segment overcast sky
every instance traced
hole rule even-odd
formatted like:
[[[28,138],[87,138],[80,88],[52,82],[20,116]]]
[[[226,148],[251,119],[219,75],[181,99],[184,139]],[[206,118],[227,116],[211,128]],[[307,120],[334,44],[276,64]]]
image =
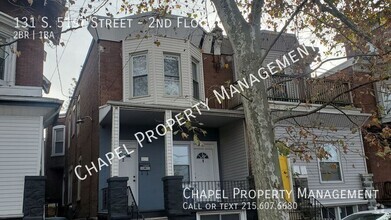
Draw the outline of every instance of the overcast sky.
[[[50,93],[43,96],[60,99],[66,101],[69,99],[69,89],[71,88],[72,78],[78,79],[81,69],[86,57],[92,38],[85,26],[77,30],[63,34],[62,35],[60,40],[66,44],[63,46],[51,47],[45,44],[45,50],[47,53],[46,61],[44,65],[44,75],[52,82]],[[85,8],[90,0],[77,0],[75,5],[69,6],[71,19],[74,20],[77,16],[80,7],[84,5]],[[101,15],[105,15],[105,7],[107,7],[114,16],[119,9],[121,0],[110,0],[111,5],[107,4],[96,14]],[[300,42],[309,45],[309,40],[312,38],[310,30],[306,32],[296,33]],[[322,66],[318,73],[322,72],[335,66],[344,61],[342,60],[338,61],[330,62]],[[212,8],[208,5],[209,23],[212,25],[217,17]],[[103,1],[95,1],[96,6]],[[122,14],[114,17],[122,17],[126,15]],[[209,32],[210,27],[203,27]],[[326,49],[324,47],[320,47],[321,51]],[[322,61],[328,57],[323,56]],[[56,49],[57,51],[57,57],[56,54]]]

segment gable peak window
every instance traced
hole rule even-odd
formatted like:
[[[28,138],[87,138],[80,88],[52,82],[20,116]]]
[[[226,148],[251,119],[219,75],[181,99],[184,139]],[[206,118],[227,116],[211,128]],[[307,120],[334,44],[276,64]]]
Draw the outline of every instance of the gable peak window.
[[[327,144],[324,146],[324,150],[328,152],[328,157],[319,160],[319,164],[321,179],[323,181],[342,181],[342,176],[341,165],[340,161],[339,154],[337,147],[331,144]]]
[[[137,54],[131,55],[131,63],[132,85],[132,95],[133,97],[144,96],[148,95],[148,73],[147,58],[147,54],[145,53],[141,53]]]
[[[180,57],[177,55],[168,54],[164,54],[164,75],[165,91],[165,95],[172,96],[179,96],[181,91],[180,90]]]
[[[64,155],[65,147],[65,126],[63,125],[53,126],[52,137],[52,156],[62,156]]]

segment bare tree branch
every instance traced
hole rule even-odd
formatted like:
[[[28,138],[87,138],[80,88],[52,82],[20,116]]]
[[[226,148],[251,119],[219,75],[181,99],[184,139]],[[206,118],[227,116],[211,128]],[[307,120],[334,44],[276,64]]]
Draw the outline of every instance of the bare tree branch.
[[[286,22],[284,26],[279,32],[277,36],[273,41],[270,46],[265,52],[260,61],[261,64],[265,59],[266,59],[267,55],[270,51],[274,45],[278,40],[282,34],[283,34],[290,23],[294,18],[301,10],[307,2],[309,0],[303,0],[303,2],[298,6],[294,12]]]
[[[342,22],[349,28],[362,38],[366,40],[367,42],[371,43],[372,41],[371,37],[367,34],[360,30],[358,26],[352,22],[349,18],[342,13],[333,5],[332,1],[328,0],[324,0],[327,4],[329,7],[326,6],[321,3],[320,0],[315,0],[315,2],[323,12],[327,12],[339,19]]]
[[[262,9],[264,5],[264,0],[253,0],[252,5],[250,18],[250,23],[252,23],[252,26],[256,28],[260,28],[261,19]]]
[[[317,69],[321,68],[322,65],[328,62],[343,59],[347,58],[346,59],[358,57],[370,57],[386,55],[384,54],[356,54],[358,55],[347,56],[331,58],[327,59],[323,61],[316,67],[309,72],[308,72],[302,74],[296,75],[286,80],[283,80],[276,83],[274,83],[269,87],[267,88],[267,92],[268,91],[273,88],[276,84],[279,84],[289,82],[293,80],[308,76],[312,73],[316,71]],[[388,51],[386,54],[387,54],[391,52],[391,51]]]

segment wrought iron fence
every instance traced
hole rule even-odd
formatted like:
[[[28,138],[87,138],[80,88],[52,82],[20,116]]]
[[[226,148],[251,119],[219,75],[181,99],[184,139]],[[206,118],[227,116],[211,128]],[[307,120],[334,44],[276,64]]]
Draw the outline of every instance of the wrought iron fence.
[[[315,220],[321,220],[325,219],[330,220],[335,220],[336,218],[335,213],[331,212],[328,208],[324,207],[316,198],[311,197],[309,198],[303,198],[299,201],[298,202],[298,208],[296,209],[292,209],[288,210],[289,218],[289,220],[308,220],[306,219]]]

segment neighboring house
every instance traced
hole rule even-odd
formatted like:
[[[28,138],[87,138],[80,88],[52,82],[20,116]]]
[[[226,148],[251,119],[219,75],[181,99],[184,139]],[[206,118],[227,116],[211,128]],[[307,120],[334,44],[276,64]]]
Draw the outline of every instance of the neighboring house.
[[[370,132],[375,134],[380,133],[383,128],[391,126],[391,80],[386,80],[380,82],[372,83],[362,87],[352,92],[352,96],[354,107],[360,108],[365,112],[374,115],[381,119],[377,125],[377,120],[369,122],[367,127],[362,131],[366,133]],[[380,148],[376,146],[372,146],[369,142],[364,140],[365,153],[367,160],[368,172],[373,174],[374,187],[379,191],[377,202],[386,206],[391,206],[391,162],[389,158],[381,158],[377,153]],[[362,57],[351,58],[327,72],[323,77],[331,79],[335,79],[337,78],[342,81],[351,82],[352,86],[357,86],[369,82],[371,73],[368,58]],[[348,56],[354,55],[355,51],[351,50],[347,47],[346,51]],[[377,67],[381,67],[382,63],[376,63]],[[383,66],[389,65],[386,62]],[[390,143],[390,139],[388,139],[388,143]]]
[[[45,57],[44,44],[39,38],[33,39],[26,38],[15,41],[14,37],[16,32],[23,31],[33,31],[25,28],[21,24],[17,25],[15,18],[43,15],[50,16],[63,14],[63,1],[35,1],[31,7],[27,1],[12,2],[8,1],[0,1],[0,44],[11,44],[0,48],[0,219],[27,218],[42,217],[45,203],[45,198],[44,137],[43,131],[45,127],[51,125],[58,115],[62,104],[62,100],[42,97],[42,90],[49,92],[50,84],[43,74],[43,68]]]
[[[54,123],[46,128],[45,143],[45,165],[46,187],[46,201],[47,205],[48,215],[55,216],[61,216],[65,214],[63,208],[65,203],[64,199],[65,189],[66,186],[64,182],[65,168],[65,131],[66,133],[65,124],[65,115],[60,114],[58,120]]]
[[[213,97],[213,90],[238,78],[235,69],[234,55],[231,45],[217,27],[210,34],[201,28],[172,27],[168,28],[148,28],[153,12],[127,17],[134,22],[131,28],[88,27],[93,39],[66,115],[67,145],[66,166],[66,200],[69,216],[73,218],[112,217],[142,215],[146,217],[167,217],[171,219],[256,219],[255,212],[238,209],[209,211],[201,206],[200,210],[184,210],[183,202],[203,204],[206,200],[186,200],[183,196],[182,188],[187,186],[193,189],[224,189],[228,191],[234,188],[251,189],[252,185],[248,148],[243,110],[238,96],[219,105]],[[332,156],[326,160],[313,160],[307,163],[291,157],[286,163],[284,175],[287,180],[287,188],[304,187],[311,189],[363,189],[360,174],[367,175],[367,169],[363,155],[363,145],[360,133],[352,134],[351,129],[355,126],[344,114],[351,116],[356,124],[363,124],[369,116],[355,109],[341,111],[329,107],[316,114],[283,121],[276,125],[276,139],[289,142],[287,129],[294,129],[298,123],[309,128],[317,135],[327,137],[324,143]],[[274,116],[307,112],[325,102],[339,91],[331,89],[336,82],[317,83],[308,79],[285,81],[296,75],[294,67],[286,69],[284,73],[267,80],[267,85],[279,85],[268,91],[271,106]],[[134,134],[153,129],[159,124],[206,98],[210,98],[209,102],[210,110],[203,110],[197,120],[203,123],[202,127],[208,133],[200,138],[204,146],[197,146],[191,137],[186,139],[174,131],[168,131],[165,136],[143,143],[143,147],[138,146]],[[367,208],[368,200],[349,199],[345,200],[318,200],[324,205],[323,214],[325,219],[340,219],[350,213]],[[294,35],[285,33],[273,47],[264,63],[271,62],[297,47],[298,43]],[[110,167],[103,166],[99,172],[92,166],[92,162],[97,166],[98,157],[104,159],[105,154],[124,144],[132,154],[120,151],[127,156],[120,160],[114,160]],[[329,142],[345,139],[355,153],[345,155]],[[276,35],[272,32],[262,31],[264,45],[259,45],[267,50]],[[334,103],[339,106],[351,105],[351,96],[343,96]],[[229,198],[226,202],[248,202],[249,200],[236,200]],[[292,219],[296,216],[304,218],[302,212],[292,213]],[[173,21],[186,18],[167,16]],[[347,89],[345,83],[338,88]],[[76,177],[74,169],[83,180]],[[330,169],[331,164],[338,169]],[[103,20],[110,18],[98,17]]]

